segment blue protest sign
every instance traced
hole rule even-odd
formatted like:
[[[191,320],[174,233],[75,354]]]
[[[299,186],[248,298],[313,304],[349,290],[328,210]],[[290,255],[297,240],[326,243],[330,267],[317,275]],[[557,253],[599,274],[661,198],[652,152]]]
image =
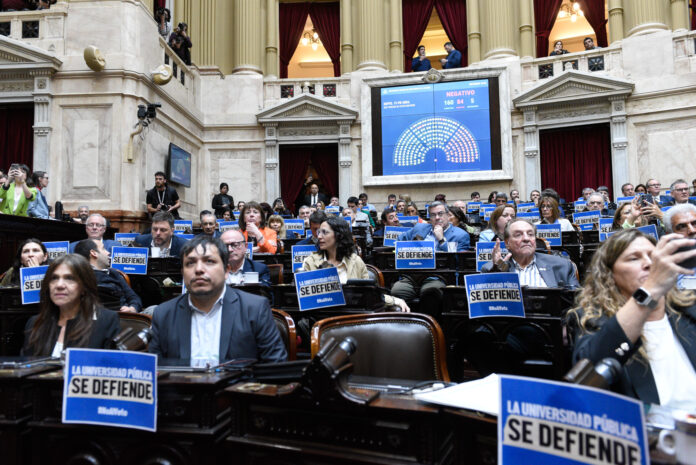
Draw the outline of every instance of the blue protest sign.
[[[308,256],[317,251],[317,247],[314,245],[295,245],[291,247],[291,249],[293,272],[297,272],[297,271],[302,269],[304,259]]]
[[[177,232],[177,231],[186,232],[186,230],[191,231],[193,231],[193,224],[192,220],[175,220],[174,223],[174,231]]]
[[[487,221],[490,219],[492,213],[495,209],[497,207],[493,206],[492,207],[488,206],[485,206],[487,207],[482,206],[479,215],[482,212],[484,220]]]
[[[648,235],[649,235],[655,238],[655,240],[659,240],[658,234],[657,232],[656,225],[654,224],[649,224],[647,225],[638,227],[637,229]]]
[[[674,199],[669,195],[660,195],[659,198],[659,203],[664,205],[672,201]]]
[[[467,213],[475,213],[479,211],[481,204],[481,202],[468,202],[467,205]]]
[[[476,267],[477,271],[481,271],[481,270],[484,265],[492,260],[492,253],[496,243],[494,242],[488,242],[480,241],[476,243]],[[504,258],[508,252],[505,247],[505,243],[501,241],[500,243],[501,253]]]
[[[70,348],[66,351],[62,417],[62,422],[99,425],[139,429],[155,432],[157,416],[157,378],[156,374],[157,356],[153,354],[134,352]]]
[[[239,225],[238,221],[219,221],[218,224],[220,232],[222,233],[228,230],[239,230]]]
[[[241,212],[237,210],[235,210],[231,213],[233,214],[234,218],[238,220],[240,216]]]
[[[435,259],[435,242],[431,241],[395,241],[395,251],[396,257],[395,262],[395,269],[435,269],[436,260]]]
[[[689,199],[689,201],[694,202],[696,202],[696,196],[690,196]]]
[[[599,223],[599,238],[600,242],[604,241],[608,238],[608,234],[612,232],[613,228],[613,218],[600,218]]]
[[[324,211],[326,215],[332,214],[336,216],[340,214],[340,207],[338,206],[328,206],[326,207],[325,207]]]
[[[430,217],[429,209],[430,205],[431,204],[425,204],[424,207],[426,214],[426,218],[429,219]]]
[[[346,220],[348,224],[351,231],[352,233],[352,218],[349,216],[344,216],[344,220]]]
[[[129,246],[134,243],[135,238],[140,234],[134,233],[116,233],[114,236],[115,240],[125,247]]]
[[[192,239],[196,236],[193,234],[187,234],[183,232],[179,231],[180,232],[175,232],[174,234],[183,239],[188,240]]]
[[[527,212],[518,212],[516,215],[517,218],[520,218],[525,219],[533,223],[534,222],[540,221],[540,215],[538,211],[536,212],[529,211]]]
[[[619,206],[625,203],[630,203],[633,201],[634,197],[630,196],[625,196],[627,197],[618,197],[617,200],[617,205],[619,205]]]
[[[539,224],[536,226],[537,232],[537,237],[541,238],[546,239],[551,246],[561,246],[562,242],[561,225],[556,223],[557,224]]]
[[[113,247],[111,255],[111,267],[129,274],[147,274],[148,248],[118,247]]]
[[[299,236],[303,236],[305,228],[304,221],[303,219],[289,219],[285,221],[285,226],[287,231],[295,233]]]
[[[500,375],[500,412],[498,418],[498,464],[605,464],[618,463],[644,465],[649,464],[649,453],[642,405],[639,401],[604,390],[573,384],[529,378]]]
[[[312,231],[311,229],[307,229],[305,232],[306,239],[307,238],[312,237],[313,233],[312,235]]]
[[[40,291],[43,279],[48,268],[48,264],[43,266],[31,267],[21,267],[20,270],[21,300],[23,305],[37,303],[40,301]]]
[[[659,209],[663,212],[667,212],[670,208],[671,210],[672,206],[668,206],[664,207],[662,207]]]
[[[586,205],[586,201],[584,200],[578,200],[574,202],[574,207],[576,212],[578,212],[584,210]]]
[[[470,319],[484,317],[525,317],[524,307],[518,273],[488,273],[465,275],[465,281]]]
[[[532,209],[536,206],[534,202],[527,202],[525,203],[521,203],[517,205],[517,214],[530,211]]]
[[[253,258],[253,246],[254,246],[252,242],[247,242],[247,249],[245,253],[245,259],[250,260],[254,259]]]
[[[59,257],[63,255],[67,255],[69,247],[69,241],[54,241],[52,242],[43,242],[43,243],[47,250],[49,260],[54,260]]]
[[[412,228],[406,227],[386,226],[384,230],[384,234],[383,245],[387,247],[393,247],[401,234],[410,230]]]
[[[345,305],[345,301],[339,277],[337,268],[332,267],[311,271],[301,272],[295,273],[295,281],[296,289],[300,311],[303,311],[334,306]]]
[[[581,230],[588,230],[588,228],[586,225],[590,225],[589,230],[596,229],[599,223],[600,215],[600,211],[590,211],[586,212],[573,213],[573,222],[579,226]]]
[[[417,216],[399,216],[399,224],[403,226],[404,227],[409,227],[409,228],[414,226],[419,223],[418,222],[419,217]]]

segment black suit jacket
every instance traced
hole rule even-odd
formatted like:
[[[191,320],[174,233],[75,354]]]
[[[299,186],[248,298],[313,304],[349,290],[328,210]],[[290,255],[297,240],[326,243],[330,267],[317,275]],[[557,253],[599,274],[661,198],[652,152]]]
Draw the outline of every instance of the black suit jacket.
[[[603,317],[591,322],[590,332],[584,332],[580,329],[576,330],[576,341],[573,353],[573,364],[583,358],[588,358],[595,364],[607,357],[617,359],[623,366],[620,380],[613,387],[616,391],[639,399],[643,402],[656,404],[660,403],[657,387],[649,363],[637,352],[641,345],[640,338],[634,345],[627,337],[615,317],[609,318]],[[679,314],[668,313],[668,318],[674,332],[685,351],[692,365],[696,370],[696,348],[693,343],[696,339],[696,305],[681,310]],[[577,318],[573,313],[569,319],[569,326],[579,328],[579,319],[583,315],[581,310]]]
[[[170,256],[179,258],[181,249],[186,242],[187,241],[174,234],[172,237],[172,242],[170,252]],[[152,234],[141,234],[135,238],[134,243],[138,245],[136,246],[150,248],[152,241]]]
[[[548,287],[562,287],[566,286],[579,287],[579,283],[575,275],[575,269],[571,261],[567,259],[553,255],[539,253],[535,253],[535,257],[538,270]],[[482,268],[481,272],[499,272],[504,270],[498,269],[492,261],[485,264]]]
[[[320,193],[317,194],[317,201],[319,201],[323,202],[325,206],[329,203],[329,201],[328,197],[324,194],[320,192]],[[304,200],[304,205],[308,206],[312,206],[311,199],[311,194],[307,195],[305,195]]]
[[[98,286],[105,289],[115,297],[119,298],[121,306],[133,306],[137,311],[141,311],[142,307],[142,302],[140,298],[128,285],[120,273],[112,268],[109,268],[105,270],[100,270],[94,269],[94,271]]]
[[[99,349],[112,349],[111,340],[120,332],[120,325],[118,313],[101,307],[96,308],[96,320],[93,321],[91,332],[86,348]],[[29,345],[30,335],[38,315],[34,315],[28,321],[25,327],[25,335],[22,355],[27,356],[50,356],[59,334],[58,330],[54,337],[50,344],[50,349],[49,353],[38,353]],[[68,320],[64,340],[68,341],[70,337],[70,333],[74,325],[74,320]],[[69,345],[64,348],[70,347]]]
[[[261,362],[278,362],[287,360],[286,349],[274,321],[268,299],[227,287],[223,303],[221,319],[219,358],[220,363],[236,359],[255,359]],[[188,301],[188,293],[159,305],[154,311],[152,329],[152,338],[149,345],[149,352],[154,353],[166,358],[181,359],[191,359],[191,322],[192,316]]]

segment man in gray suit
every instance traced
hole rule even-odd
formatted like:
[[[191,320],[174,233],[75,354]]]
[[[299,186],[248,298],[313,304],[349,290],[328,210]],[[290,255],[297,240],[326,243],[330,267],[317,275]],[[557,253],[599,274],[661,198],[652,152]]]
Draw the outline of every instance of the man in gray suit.
[[[192,366],[214,366],[234,359],[253,359],[263,362],[278,362],[287,360],[286,349],[274,322],[268,299],[237,290],[224,285],[228,256],[227,249],[219,239],[201,234],[186,243],[181,250],[183,279],[187,290],[186,294],[159,305],[154,311],[152,327],[152,339],[149,345],[149,351],[166,358],[189,359]]]
[[[481,272],[517,272],[520,276],[520,282],[521,286],[538,287],[579,287],[579,283],[575,273],[575,268],[570,260],[560,257],[536,252],[536,233],[534,225],[523,219],[516,219],[509,222],[506,226],[504,232],[505,245],[509,253],[503,258],[500,248],[500,239],[497,240],[492,255],[492,261],[483,266]]]

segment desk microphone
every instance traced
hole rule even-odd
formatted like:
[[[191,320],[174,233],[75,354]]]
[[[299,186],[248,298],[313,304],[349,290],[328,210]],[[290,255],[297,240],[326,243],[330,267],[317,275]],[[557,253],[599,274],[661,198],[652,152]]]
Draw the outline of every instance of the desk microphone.
[[[604,389],[608,389],[618,381],[621,370],[621,364],[614,358],[608,357],[603,359],[595,365],[588,359],[582,359],[564,376],[564,380],[571,383],[576,384]]]
[[[152,333],[150,328],[145,328],[136,333],[134,329],[130,327],[127,327],[118,334],[112,341],[113,344],[117,350],[124,351],[144,351],[152,338]]]

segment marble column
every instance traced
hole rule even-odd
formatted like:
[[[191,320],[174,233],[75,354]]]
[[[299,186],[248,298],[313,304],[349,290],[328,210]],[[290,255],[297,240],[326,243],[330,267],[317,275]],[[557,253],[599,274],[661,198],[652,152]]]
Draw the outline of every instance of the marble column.
[[[279,147],[277,139],[277,124],[264,124],[265,134],[265,190],[266,194],[264,198],[273,199],[280,197],[281,189],[279,171]]]
[[[265,60],[265,75],[272,78],[278,77],[279,58],[278,57],[278,31],[279,29],[278,14],[279,9],[277,0],[266,0],[266,37]]]
[[[519,36],[520,40],[520,56],[535,58],[535,37],[533,33],[533,25],[532,10],[533,12],[532,0],[519,0],[520,14]]]
[[[610,44],[621,40],[624,38],[624,23],[623,0],[608,0],[608,16],[609,42]]]
[[[515,17],[515,10],[511,2],[504,0],[486,0],[480,4],[480,11],[482,39],[482,51],[484,59],[491,59],[508,57],[518,55],[515,47],[516,41],[515,26],[518,22]]]
[[[610,126],[610,133],[612,148],[612,176],[613,190],[616,194],[621,192],[621,185],[629,180],[627,140],[627,129],[625,103],[625,97],[610,98],[611,109]]]
[[[49,155],[50,149],[50,136],[52,129],[50,122],[51,118],[51,100],[52,100],[50,75],[41,73],[34,75],[34,90],[33,94],[34,108],[33,141],[33,170],[49,171],[50,161]]]
[[[670,0],[671,25],[673,31],[684,31],[688,30],[690,26],[689,21],[689,8],[686,0]]]
[[[234,31],[233,60],[233,68],[232,73],[247,74],[262,74],[261,64],[262,60],[262,54],[261,47],[262,42],[261,33],[262,29],[261,10],[261,0],[234,0],[234,10],[232,27]]]
[[[667,0],[632,0],[624,3],[624,23],[627,36],[652,32],[668,29],[667,23],[669,12]]]
[[[193,25],[189,23],[189,29],[192,35],[191,39],[193,43],[192,52],[196,54],[191,60],[199,67],[211,67],[216,65],[216,55],[215,44],[219,39],[215,25],[216,14],[219,14],[218,9],[217,0],[198,0],[198,14],[195,15],[197,20]]]
[[[384,6],[383,2],[372,0],[356,0],[358,13],[359,29],[358,46],[360,62],[357,67],[358,70],[386,70],[385,59],[385,29]]]
[[[468,63],[471,64],[481,61],[481,35],[479,17],[479,0],[467,0],[467,20],[468,42]]]
[[[352,4],[351,0],[340,0],[341,42],[341,73],[345,74],[353,71],[353,53],[352,30]]]
[[[536,107],[529,107],[524,109],[524,125],[523,123],[524,139],[525,171],[525,177],[526,193],[535,189],[541,191],[541,177],[539,147],[539,132],[536,120]]]
[[[351,174],[352,168],[350,123],[339,124],[339,139],[338,150],[339,172],[339,201],[343,206],[351,194],[351,186],[352,178]]]
[[[390,65],[389,67],[391,72],[403,72],[404,66],[404,61],[402,41],[402,21],[401,0],[390,0],[389,6],[390,22],[390,32],[389,49],[390,53],[389,60]]]

